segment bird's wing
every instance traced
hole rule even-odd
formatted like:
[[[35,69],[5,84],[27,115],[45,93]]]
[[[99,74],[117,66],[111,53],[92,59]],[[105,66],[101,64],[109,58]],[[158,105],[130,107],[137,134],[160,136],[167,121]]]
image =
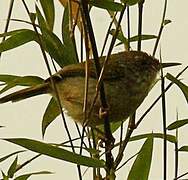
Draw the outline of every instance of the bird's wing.
[[[122,56],[119,52],[118,54],[111,55],[111,57],[108,62],[105,66],[103,77],[104,80],[109,80],[118,79],[124,76],[124,71],[125,67],[123,66],[122,65],[120,61],[121,61],[123,57]],[[79,63],[66,66],[55,74],[52,76],[55,78],[64,78],[69,77],[80,76],[85,77],[85,62],[81,62],[83,63]],[[88,60],[89,68],[89,77],[96,78],[97,78],[96,73],[95,65],[94,64],[94,60]],[[102,67],[105,57],[101,57],[100,60],[101,67]]]

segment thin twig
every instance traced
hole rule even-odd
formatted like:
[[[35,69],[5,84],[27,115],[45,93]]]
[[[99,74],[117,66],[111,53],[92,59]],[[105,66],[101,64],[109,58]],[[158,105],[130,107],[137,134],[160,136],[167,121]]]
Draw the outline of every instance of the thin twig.
[[[188,175],[188,172],[185,173],[181,175],[176,178],[173,179],[176,180],[177,180],[186,175]],[[188,179],[183,179],[186,180]]]
[[[178,148],[179,150],[178,143],[178,127],[176,130],[176,135],[175,150],[175,180],[178,176],[178,172],[179,162],[179,153]],[[178,120],[178,112],[177,115],[176,120]]]
[[[89,63],[88,65],[87,61],[89,58],[90,47],[89,44],[89,39],[87,31],[87,26],[86,22],[85,17],[83,14],[83,10],[81,8],[82,20],[83,30],[83,34],[85,34],[85,41],[86,57],[86,62],[85,67],[86,65],[86,70],[85,74],[86,74],[85,80],[85,84],[84,101],[84,105],[83,109],[84,113],[84,120],[82,133],[82,137],[84,136],[85,128],[86,130],[86,125],[85,125],[87,121],[87,101],[88,91],[89,75]],[[95,133],[92,133],[93,140],[93,147],[96,148],[96,145],[94,136],[93,134]],[[88,136],[88,140],[90,147],[92,147],[89,137]],[[81,148],[82,146],[82,140],[81,142]],[[92,132],[92,128],[91,131]]]
[[[178,148],[178,142],[176,138],[175,147],[175,178],[173,179],[177,179],[178,175],[178,162],[179,158],[178,155],[179,157]]]
[[[110,45],[107,55],[105,58],[100,74],[97,84],[97,90],[100,86],[101,82],[103,79],[103,78],[105,67],[108,62],[110,55],[112,52],[117,36],[119,32],[120,24],[122,20],[126,7],[126,3],[123,8],[119,17],[118,23],[116,29],[116,30],[113,37],[111,42]]]
[[[124,133],[123,129],[124,130],[123,126],[124,122],[122,120],[120,128],[120,141],[119,150],[121,148],[123,140],[123,131]]]
[[[163,69],[161,67],[161,86],[162,102],[162,109],[163,125],[163,136],[164,134],[163,143],[163,168],[164,166],[163,171],[163,177],[164,175],[163,179],[166,180],[167,178],[167,137],[166,122],[166,103],[165,88],[165,81],[163,73]],[[162,63],[161,52],[160,53],[160,63]]]
[[[102,57],[105,49],[105,45],[106,47],[107,42],[110,32],[112,26],[115,20],[117,13],[117,12],[113,15],[112,20],[113,21],[111,21],[107,31],[103,45],[101,53],[100,57],[101,55]]]
[[[94,61],[96,69],[96,73],[99,78],[101,68],[99,60],[98,52],[97,50],[95,38],[92,26],[91,21],[89,14],[88,7],[88,2],[81,0],[82,13],[86,21],[87,28],[87,32],[89,36],[91,44],[92,51],[93,53]],[[108,106],[105,94],[104,85],[105,84],[101,83],[100,90],[100,97],[102,108],[106,110],[106,114],[104,118],[104,123],[105,135],[107,139],[106,143],[106,147],[108,150],[110,145],[111,146],[112,133],[111,133],[109,120],[108,115],[108,110],[107,112]],[[106,157],[107,175],[109,175],[112,168],[113,163],[113,159],[111,151],[108,153],[106,153]]]
[[[127,41],[128,47],[128,52],[130,49],[130,31],[131,33],[130,28],[130,9],[128,5],[127,7],[127,29],[128,43]]]
[[[167,0],[165,0],[164,8],[163,13],[163,14],[160,27],[158,35],[156,41],[153,52],[153,56],[155,56],[156,51],[158,47],[159,42],[161,37],[164,26],[164,24],[167,8]]]
[[[82,134],[82,138],[84,135],[84,131],[85,133],[86,126],[84,125],[87,120],[87,116],[88,94],[89,78],[89,66],[88,62],[90,50],[88,33],[87,29],[88,29],[86,21],[86,17],[84,13],[84,10],[82,9],[81,8],[82,20],[83,30],[83,34],[81,35],[85,34],[85,43],[86,55],[85,72],[85,82],[84,99],[84,105],[83,109],[84,115],[84,120]],[[94,134],[91,128],[91,131],[93,139],[93,146],[96,150],[96,144]],[[96,168],[93,168],[93,179],[97,178],[96,177]],[[81,154],[82,149],[83,137],[81,140],[81,144],[80,153]],[[88,140],[90,147],[91,145],[90,140],[88,136]],[[81,52],[82,57],[83,55],[83,53]],[[82,47],[81,51],[83,50],[82,46],[81,49]],[[87,12],[88,10],[88,9],[86,10]],[[81,38],[83,38],[82,36]]]
[[[124,34],[123,33],[121,26],[120,24],[119,26],[119,19],[118,21],[115,17],[114,20],[115,21],[113,21],[116,28],[117,30],[118,28],[118,33]],[[108,12],[112,19],[114,16],[114,12],[110,11],[108,11]],[[125,50],[128,50],[127,44],[125,42],[124,45]],[[125,11],[123,9],[125,8],[123,8],[122,11],[120,12]],[[125,6],[127,6],[126,3]],[[121,16],[121,15],[120,14],[120,16]],[[114,35],[113,34],[113,36],[114,36]]]
[[[141,47],[142,37],[142,26],[143,22],[142,24],[143,10],[143,5],[145,0],[143,0],[139,2],[138,5],[138,39],[137,50],[140,51],[141,51]]]

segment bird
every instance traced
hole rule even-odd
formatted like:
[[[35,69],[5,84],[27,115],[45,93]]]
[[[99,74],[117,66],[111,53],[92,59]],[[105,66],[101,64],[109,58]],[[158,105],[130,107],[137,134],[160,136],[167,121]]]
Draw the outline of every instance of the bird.
[[[108,105],[109,119],[110,123],[115,122],[123,121],[133,114],[145,99],[152,87],[156,83],[156,78],[161,66],[160,62],[155,58],[145,52],[139,51],[123,51],[118,53],[110,54],[108,62],[105,66],[103,77],[104,89]],[[43,83],[20,90],[0,98],[0,103],[5,103],[9,101],[15,102],[38,95],[45,94],[50,94],[56,98],[56,94],[53,87],[51,79],[52,79],[55,85],[63,108],[69,117],[70,116],[74,121],[83,125],[85,121],[85,115],[83,111],[84,102],[85,80],[85,61],[80,63],[72,64],[64,67],[59,71],[51,76],[51,78],[46,79]],[[87,102],[87,106],[91,107],[93,100],[96,95],[96,87],[98,80],[93,58],[88,60],[89,69],[89,73]],[[100,96],[98,96],[91,112],[87,120],[87,126],[94,127],[104,124],[104,122],[99,113],[101,106]],[[98,59],[102,67],[105,60],[105,56],[103,56]]]

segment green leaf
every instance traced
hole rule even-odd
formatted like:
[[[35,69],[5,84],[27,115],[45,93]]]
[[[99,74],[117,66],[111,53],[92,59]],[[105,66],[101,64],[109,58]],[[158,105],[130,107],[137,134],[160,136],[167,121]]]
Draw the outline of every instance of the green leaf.
[[[168,20],[164,20],[164,24],[163,22],[164,26],[171,23],[173,21],[166,19]]]
[[[65,45],[63,45],[60,39],[52,32],[46,29],[43,29],[41,38],[42,38],[45,51],[47,51],[54,60],[62,67],[69,64],[75,63],[75,60],[73,59],[66,56],[67,55]],[[6,51],[20,46],[31,41],[37,41],[35,42],[39,43],[38,37],[34,31],[26,29],[22,29],[20,30],[19,30],[9,33],[9,35],[12,34],[12,35],[0,44],[0,52]]]
[[[3,82],[8,83],[12,81],[17,78],[19,78],[19,76],[11,75],[6,75],[2,74],[4,75],[0,75],[0,81]]]
[[[38,175],[49,174],[54,174],[52,172],[46,171],[38,171],[40,172],[35,172],[21,175],[15,178],[14,180],[27,180],[30,176],[34,175]]]
[[[37,76],[20,76],[4,75],[0,75],[0,81],[3,81],[7,83],[7,84],[4,88],[0,90],[0,94],[3,93],[8,90],[18,85],[23,86],[33,86],[43,83],[44,81],[43,79]]]
[[[100,155],[98,154],[102,151],[92,148],[84,148],[83,146],[83,150],[84,149],[88,152],[94,156],[95,155]]]
[[[44,29],[48,29],[48,25],[41,13],[38,7],[36,6],[38,5],[35,6],[36,10],[36,14],[38,21],[41,31],[42,33]]]
[[[7,155],[1,158],[0,157],[0,162],[2,162],[12,156],[19,153],[25,152],[25,150],[21,150],[23,151],[17,151]]]
[[[117,38],[120,42],[121,40],[121,44],[124,43],[127,47],[128,45],[128,39],[124,36],[122,32],[119,32],[117,36]],[[113,29],[111,31],[110,29],[110,34],[114,36],[115,35],[115,31],[117,30]],[[119,44],[118,43],[118,45],[119,45]]]
[[[121,123],[119,120],[118,122],[114,122],[110,123],[110,126],[112,133],[116,131],[121,125]],[[98,129],[102,132],[104,133],[104,125],[100,125],[96,127],[98,128],[96,129]]]
[[[118,122],[114,122],[110,123],[110,126],[112,133],[114,132],[121,126],[122,122],[120,121]]]
[[[123,9],[123,5],[119,3],[111,1],[105,0],[96,0],[98,1],[94,0],[90,0],[89,3],[90,5],[100,8],[105,9],[111,11],[121,11]]]
[[[71,54],[69,48],[66,47],[56,35],[52,32],[44,28],[43,28],[42,32],[42,36],[41,36],[44,48],[57,63],[61,67],[66,66],[64,65],[72,64],[76,62],[72,55]],[[20,46],[27,43],[31,41],[35,41],[39,44],[39,40],[35,32],[31,30],[25,29],[22,29],[14,31],[4,34],[5,35],[12,35],[0,44],[0,52],[6,51]]]
[[[47,30],[44,30],[43,28],[42,37],[43,41],[45,50],[49,53],[51,57],[55,60],[60,67],[62,67],[69,64],[73,63],[73,60],[68,58],[66,55],[66,51],[65,46],[66,45],[62,44],[61,40],[53,33]]]
[[[166,76],[167,78],[168,79],[174,83],[180,88],[184,95],[186,99],[186,100],[188,104],[188,86],[187,86],[181,82],[176,78],[170,74],[168,72]]]
[[[27,31],[29,29],[17,29],[19,30],[15,30],[7,32],[0,34],[0,37],[5,37],[15,35],[18,33],[18,34],[24,31]]]
[[[124,33],[119,32],[117,38],[120,42],[121,40],[121,43],[116,44],[119,45],[123,43],[124,44],[127,46],[128,46],[128,39],[122,34]],[[141,40],[149,40],[157,38],[157,36],[153,35],[142,34],[141,36]],[[137,35],[138,36],[134,36],[129,39],[130,42],[134,42],[139,40],[139,36]],[[110,32],[111,35],[114,35],[115,33],[115,29],[112,29]]]
[[[1,171],[3,178],[2,180],[9,180],[9,179],[2,170]]]
[[[18,159],[17,155],[15,159],[13,162],[10,167],[8,171],[8,177],[12,178],[13,177],[15,172],[16,172],[17,163]]]
[[[20,46],[26,43],[31,41],[36,40],[36,33],[34,31],[26,29],[22,29],[16,32],[15,30],[12,36],[8,38],[4,41],[1,43],[0,44],[0,52],[3,52]]]
[[[178,120],[170,124],[167,128],[169,130],[173,130],[183,126],[187,124],[188,124],[188,119],[184,119],[182,120]]]
[[[181,151],[188,152],[188,146],[183,146],[178,150]]]
[[[67,44],[71,41],[72,43],[72,39],[70,37],[69,22],[69,11],[67,5],[64,11],[62,23],[62,33],[63,41],[66,45]]]
[[[67,59],[69,60],[69,64],[72,64],[77,63],[77,56],[75,47],[72,39],[71,38],[71,34],[69,28],[69,14],[68,7],[66,7],[64,11],[62,25],[62,34],[64,45],[64,61],[67,61]]]
[[[141,1],[143,0],[120,0],[130,6],[132,6],[140,2]]]
[[[148,180],[148,178],[150,170],[152,158],[153,146],[153,137],[151,136],[147,138],[147,139],[143,145],[135,161],[134,162],[132,167],[130,171],[128,176],[128,180]]]
[[[34,140],[30,139],[22,138],[13,138],[9,139],[3,139],[5,140],[12,143],[19,145],[26,148],[27,149],[38,153],[52,157],[57,159],[66,161],[81,165],[91,167],[103,167],[105,166],[105,162],[103,160],[99,160],[77,154],[63,149],[49,144]]]
[[[35,23],[36,17],[36,13],[31,13],[33,12],[29,13],[29,14],[31,21],[31,22]],[[28,23],[30,23],[29,21]]]
[[[51,98],[51,99],[43,116],[42,125],[42,135],[44,136],[46,129],[55,119],[60,113],[58,105],[55,99],[53,98]]]
[[[147,134],[143,134],[131,137],[129,141],[129,142],[134,141],[140,140],[146,138],[150,137],[152,134],[153,138],[157,138],[164,139],[164,135],[161,133],[149,133]],[[167,134],[167,141],[172,142],[170,143],[175,143],[176,141],[176,137],[172,135]]]
[[[150,35],[144,34],[146,35],[142,34],[141,36],[141,40],[149,40],[157,38],[158,37],[154,35]],[[139,40],[139,36],[137,35],[138,36],[134,36],[130,38],[130,42],[138,41]]]
[[[32,86],[43,83],[44,81],[45,80],[38,76],[22,76],[6,75],[0,75],[0,81],[4,82],[8,83],[6,84],[13,82],[17,84],[15,85],[28,86]]]
[[[47,0],[49,1],[44,0],[40,0],[41,5],[46,19],[46,23],[47,23],[49,28],[48,29],[52,31],[53,29],[55,17],[55,12],[54,1],[52,0]]]

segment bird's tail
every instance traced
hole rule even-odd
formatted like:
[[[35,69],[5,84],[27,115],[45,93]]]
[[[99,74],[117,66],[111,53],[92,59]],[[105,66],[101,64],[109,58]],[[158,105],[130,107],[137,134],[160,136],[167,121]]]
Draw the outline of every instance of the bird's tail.
[[[9,101],[15,102],[18,101],[28,98],[38,95],[43,94],[50,93],[48,92],[49,90],[49,84],[47,83],[43,83],[45,84],[40,84],[32,87],[26,88],[10,94],[1,98],[0,99],[0,103],[5,103]]]

